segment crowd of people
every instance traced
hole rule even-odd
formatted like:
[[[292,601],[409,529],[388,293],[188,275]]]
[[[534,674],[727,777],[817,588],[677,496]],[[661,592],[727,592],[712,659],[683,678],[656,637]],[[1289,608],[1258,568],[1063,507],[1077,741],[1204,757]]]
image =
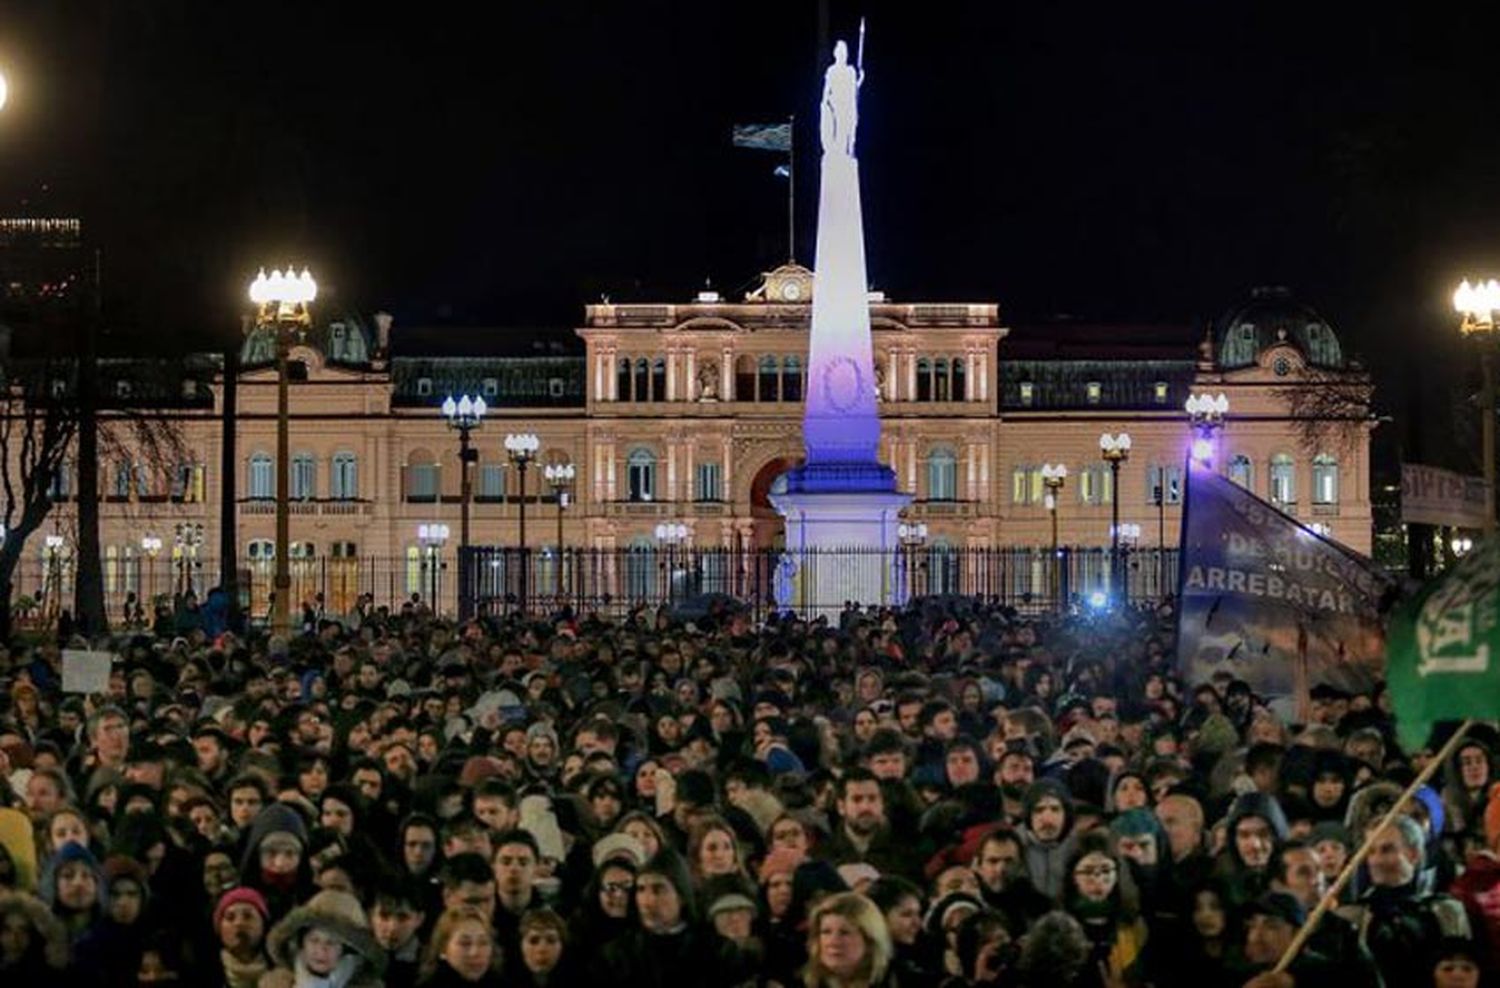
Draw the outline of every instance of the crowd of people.
[[[380,609],[365,601],[348,620],[309,619],[296,635],[234,634],[217,607],[103,641],[45,638],[0,652],[0,985],[409,986],[968,986],[1441,986],[1488,985],[1500,958],[1500,814],[1495,731],[1480,725],[1383,830],[1379,824],[1444,738],[1421,752],[1398,747],[1384,690],[1356,696],[1320,685],[1293,710],[1256,695],[1229,669],[1198,685],[1175,676],[1171,605],[1082,615],[1027,615],[977,601],[923,601],[898,611],[851,609],[830,618],[753,617],[724,603],[690,617],[640,609],[616,619],[585,613],[446,621],[416,603]],[[71,647],[115,652],[107,694],[64,693],[61,651]],[[1273,969],[1352,854],[1367,839],[1371,853],[1284,972]]]

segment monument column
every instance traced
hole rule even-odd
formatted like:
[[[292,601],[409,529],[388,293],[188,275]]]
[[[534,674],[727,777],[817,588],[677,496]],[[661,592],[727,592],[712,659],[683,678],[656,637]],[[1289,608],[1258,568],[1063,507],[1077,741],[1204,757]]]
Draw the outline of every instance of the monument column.
[[[865,78],[861,64],[850,65],[845,42],[835,44],[833,64],[826,71],[820,111],[822,158],[807,381],[803,423],[806,462],[787,473],[786,492],[771,499],[786,521],[787,552],[776,580],[778,601],[835,616],[847,600],[869,605],[897,602],[900,592],[893,568],[899,548],[896,533],[899,512],[911,499],[897,490],[893,470],[878,460],[881,431],[876,392],[855,136],[858,122],[858,90]]]

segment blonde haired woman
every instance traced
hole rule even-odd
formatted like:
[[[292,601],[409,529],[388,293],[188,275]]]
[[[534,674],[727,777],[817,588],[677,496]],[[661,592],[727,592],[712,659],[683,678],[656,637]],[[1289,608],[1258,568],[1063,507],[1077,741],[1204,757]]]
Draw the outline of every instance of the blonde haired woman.
[[[821,901],[814,909],[809,922],[808,962],[803,975],[806,988],[893,988],[888,973],[893,950],[885,919],[877,906],[863,895],[851,892],[833,895]]]

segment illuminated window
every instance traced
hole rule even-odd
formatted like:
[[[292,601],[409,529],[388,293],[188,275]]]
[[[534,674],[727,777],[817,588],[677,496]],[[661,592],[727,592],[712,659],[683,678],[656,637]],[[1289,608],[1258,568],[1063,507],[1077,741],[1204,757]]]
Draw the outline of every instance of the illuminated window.
[[[1024,406],[1032,406],[1034,399],[1034,386],[1032,382],[1019,382],[1019,393],[1020,403]]]
[[[1338,503],[1339,469],[1336,459],[1328,454],[1318,454],[1313,461],[1313,504],[1331,505]]]
[[[1247,490],[1253,491],[1253,464],[1249,457],[1243,454],[1236,454],[1229,463],[1228,476],[1231,481]]]
[[[1087,400],[1089,404],[1099,404],[1102,398],[1102,383],[1098,381],[1088,381],[1086,387]]]
[[[1293,505],[1296,501],[1295,465],[1291,456],[1286,454],[1278,454],[1272,458],[1270,466],[1270,499],[1275,505]]]
[[[1168,401],[1169,391],[1167,382],[1159,381],[1154,383],[1154,391],[1153,393],[1155,402],[1159,404],[1164,404]]]

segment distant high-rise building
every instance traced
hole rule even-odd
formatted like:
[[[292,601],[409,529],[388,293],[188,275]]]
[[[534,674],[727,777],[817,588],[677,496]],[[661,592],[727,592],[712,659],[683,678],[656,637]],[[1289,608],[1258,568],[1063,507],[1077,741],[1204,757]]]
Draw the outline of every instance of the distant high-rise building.
[[[77,218],[33,216],[0,217],[0,321],[20,329],[37,324],[46,324],[65,319],[82,309],[89,294],[88,257],[82,234],[82,222]]]

